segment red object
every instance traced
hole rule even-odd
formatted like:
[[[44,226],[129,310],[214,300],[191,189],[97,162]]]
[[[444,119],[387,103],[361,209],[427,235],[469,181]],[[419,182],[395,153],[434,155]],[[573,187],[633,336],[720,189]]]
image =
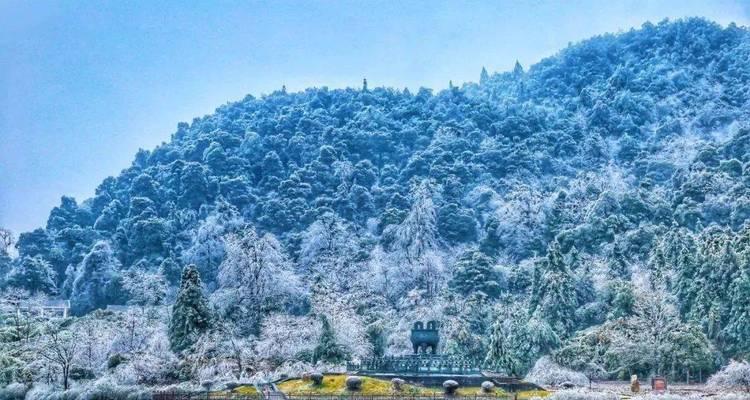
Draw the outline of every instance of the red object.
[[[653,391],[657,391],[661,392],[667,390],[667,382],[666,378],[662,377],[653,377],[651,380],[651,387]]]

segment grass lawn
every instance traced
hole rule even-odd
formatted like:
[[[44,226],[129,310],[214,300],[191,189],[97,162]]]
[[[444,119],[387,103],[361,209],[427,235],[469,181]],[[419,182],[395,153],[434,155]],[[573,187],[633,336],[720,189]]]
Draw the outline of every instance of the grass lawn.
[[[257,389],[252,385],[243,385],[235,388],[231,390],[212,392],[208,395],[211,397],[215,396],[216,397],[221,397],[234,394],[244,396],[249,396],[258,394]]]
[[[529,390],[527,391],[522,391],[518,393],[518,399],[530,399],[535,397],[539,397],[542,398],[548,396],[551,392],[543,390]]]
[[[463,387],[459,387],[457,391],[457,396],[472,396],[479,395],[483,397],[499,397],[503,398],[507,397],[506,393],[501,389],[496,388],[491,394],[483,394],[481,391],[481,387],[477,386],[467,386]],[[441,387],[417,387],[418,391],[417,394],[428,395],[441,395],[444,393],[444,389]]]
[[[312,394],[323,395],[344,395],[352,393],[346,389],[345,380],[348,375],[325,375],[321,386],[315,386],[311,380],[305,381],[301,379],[293,379],[282,382],[277,385],[278,389],[288,395]],[[362,377],[362,389],[356,393],[367,395],[372,395],[393,394],[390,381],[366,377]]]
[[[326,375],[323,380],[323,384],[319,386],[314,385],[310,380],[292,379],[277,384],[279,390],[289,395],[301,395],[305,394],[318,395],[345,395],[353,393],[346,389],[345,382],[347,375]],[[403,385],[403,389],[399,392],[393,391],[391,382],[387,380],[368,377],[362,377],[362,389],[356,393],[362,395],[391,395],[395,394],[406,395],[443,395],[443,387],[424,387],[407,383]],[[459,387],[458,396],[474,396],[481,393],[481,387]],[[533,397],[545,397],[549,392],[541,391],[519,392],[518,399],[529,399]],[[507,397],[506,393],[500,389],[495,389],[492,395],[486,396]]]

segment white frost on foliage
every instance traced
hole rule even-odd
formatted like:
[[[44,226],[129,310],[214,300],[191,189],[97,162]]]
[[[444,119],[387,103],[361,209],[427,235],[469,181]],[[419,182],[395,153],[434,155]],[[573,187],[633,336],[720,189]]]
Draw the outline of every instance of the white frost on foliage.
[[[429,251],[439,248],[439,237],[437,229],[437,221],[436,210],[432,196],[432,189],[429,181],[422,181],[414,190],[412,196],[413,200],[411,208],[404,221],[395,228],[394,235],[395,239],[394,248],[403,254],[404,259],[412,263],[418,261]]]
[[[92,318],[84,318],[76,323],[73,328],[80,342],[80,348],[76,358],[78,365],[84,366],[99,374],[103,373],[107,367],[107,361],[112,349],[111,347],[115,336],[114,324],[109,321]]]
[[[366,329],[367,325],[361,315],[357,314],[353,306],[354,303],[345,297],[333,294],[322,296],[316,296],[313,301],[313,310],[320,315],[325,315],[334,331],[336,338],[336,342],[344,347],[351,355],[355,359],[361,359],[370,355],[372,351],[372,346],[368,340]]]
[[[722,390],[733,389],[740,389],[746,391],[750,391],[750,364],[746,361],[741,361],[731,360],[729,364],[716,373],[708,379],[707,386]]]
[[[546,397],[543,399],[550,400],[620,400],[621,396],[615,393],[609,392],[597,392],[584,389],[572,389],[568,390],[563,390],[557,391]],[[537,397],[532,400],[541,400],[541,398]]]
[[[261,330],[260,339],[256,345],[257,356],[263,359],[271,359],[292,360],[299,354],[303,352],[311,352],[315,346],[320,333],[319,323],[314,318],[307,316],[295,316],[284,314],[274,314],[264,318]]]
[[[588,380],[584,374],[569,369],[556,364],[550,357],[546,356],[540,358],[534,365],[525,378],[525,380],[541,386],[558,386],[563,383],[567,382],[572,383],[578,386],[588,386]]]
[[[219,288],[212,296],[213,302],[223,315],[231,317],[234,321],[243,321],[243,328],[250,331],[267,310],[275,309],[283,305],[293,296],[299,296],[302,287],[281,245],[272,234],[259,235],[251,226],[239,234],[226,237],[226,257],[220,266],[218,276]]]

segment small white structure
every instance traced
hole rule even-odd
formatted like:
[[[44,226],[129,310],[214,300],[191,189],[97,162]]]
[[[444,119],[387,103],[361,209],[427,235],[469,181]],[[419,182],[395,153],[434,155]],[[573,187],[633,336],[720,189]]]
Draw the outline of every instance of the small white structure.
[[[70,316],[70,300],[54,299],[52,300],[46,300],[39,302],[26,302],[24,301],[17,303],[16,312],[20,314],[31,314],[40,316],[48,319],[59,318],[66,318]]]

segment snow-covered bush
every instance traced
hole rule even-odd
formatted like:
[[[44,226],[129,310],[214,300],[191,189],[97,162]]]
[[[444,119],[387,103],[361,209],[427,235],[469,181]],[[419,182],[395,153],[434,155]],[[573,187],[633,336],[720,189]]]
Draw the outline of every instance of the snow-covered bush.
[[[275,314],[269,316],[264,319],[261,329],[261,340],[258,341],[256,350],[259,357],[263,359],[284,361],[293,360],[301,353],[308,353],[312,352],[320,332],[320,327],[318,321],[310,317],[301,317],[282,314]],[[285,344],[282,346],[278,345],[281,343]]]
[[[550,396],[545,397],[546,400],[620,400],[620,396],[611,392],[596,392],[585,389],[572,389],[570,390],[563,390],[552,393]],[[532,400],[540,400],[540,398],[535,398]]]
[[[291,377],[307,375],[309,381],[309,372],[314,369],[310,363],[301,361],[288,361],[274,369],[265,369],[258,371],[247,379],[247,381],[253,383],[274,381],[286,377]]]
[[[36,384],[27,392],[25,393],[25,400],[97,400],[101,399],[112,400],[150,400],[152,397],[150,389],[139,386],[130,386],[118,385],[113,378],[101,378],[100,379],[86,386],[75,386],[66,391],[50,385]],[[8,400],[24,399],[22,395],[21,397],[7,397]],[[2,393],[6,393],[10,386],[2,390]],[[22,393],[16,386],[16,394]]]
[[[632,397],[631,400],[700,400],[706,398],[704,394],[684,394],[666,393],[658,394],[650,393]],[[712,400],[750,400],[750,395],[738,393],[721,393],[711,397]]]
[[[620,395],[610,392],[591,391],[587,389],[580,389],[563,390],[555,392],[543,399],[548,400],[620,400]],[[702,394],[686,394],[666,393],[658,394],[650,393],[631,397],[631,400],[699,400],[705,398]],[[750,395],[737,393],[722,393],[712,397],[713,400],[750,400]],[[541,400],[539,397],[532,400]]]
[[[77,387],[73,387],[66,391],[54,386],[36,384],[26,394],[25,400],[83,400],[83,388],[79,386]]]
[[[23,400],[26,394],[29,389],[25,384],[17,383],[11,383],[6,386],[0,389],[0,400]]]
[[[713,400],[750,400],[750,395],[746,394],[736,393],[721,393],[714,397],[713,396]]]
[[[750,364],[746,361],[738,361],[732,360],[730,363],[712,376],[710,378],[707,383],[709,387],[725,390],[740,389],[746,392],[750,392]]]
[[[152,396],[149,389],[141,386],[132,386],[118,385],[115,380],[106,377],[100,379],[89,385],[87,385],[77,400],[96,400],[100,399],[115,400],[150,400]]]
[[[588,386],[588,380],[584,374],[568,369],[557,364],[549,357],[545,356],[538,360],[526,376],[524,380],[543,386],[558,386],[565,382],[569,382],[578,386]]]

